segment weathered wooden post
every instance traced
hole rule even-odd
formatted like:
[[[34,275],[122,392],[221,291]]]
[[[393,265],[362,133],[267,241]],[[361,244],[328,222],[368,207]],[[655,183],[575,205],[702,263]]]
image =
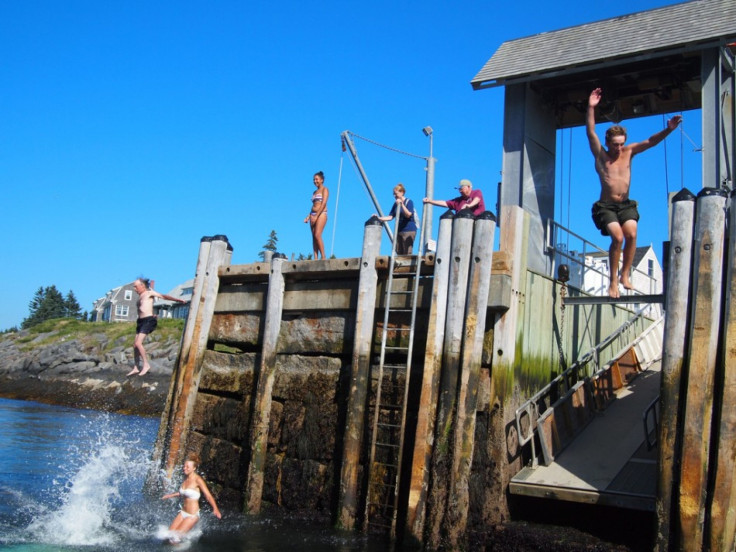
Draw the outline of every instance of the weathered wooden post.
[[[670,521],[674,513],[672,501],[675,469],[678,465],[677,452],[680,440],[677,436],[679,424],[681,379],[685,353],[689,305],[695,197],[686,188],[672,198],[672,220],[670,232],[669,266],[666,286],[665,311],[666,315],[663,339],[661,370],[660,419],[658,441],[659,468],[658,475],[658,489],[656,503],[657,522],[656,547],[659,552],[666,552],[670,549],[671,527]]]
[[[462,350],[465,306],[472,240],[474,217],[469,213],[461,211],[454,218],[451,250],[446,323],[445,330],[436,427],[436,445],[433,450],[428,519],[427,540],[429,546],[435,548],[439,546],[441,529],[447,530],[443,523],[446,513],[450,473],[452,466],[453,428],[460,369],[460,357]]]
[[[186,359],[182,358],[184,366],[178,398],[168,422],[170,430],[170,438],[165,468],[166,475],[170,478],[175,468],[183,459],[185,452],[182,448],[182,437],[187,434],[195,398],[198,390],[202,361],[206,348],[219,286],[219,269],[229,257],[228,249],[229,245],[226,237],[221,235],[212,238],[204,275],[201,293],[194,308],[194,315],[190,314],[186,326],[193,325],[191,343]]]
[[[736,309],[734,303],[736,299],[736,214],[735,195],[732,191],[730,201],[728,254],[726,280],[724,284],[725,299],[724,304],[722,351],[721,367],[718,372],[722,380],[715,388],[721,390],[717,400],[716,412],[720,412],[720,418],[715,420],[718,428],[718,447],[715,470],[715,481],[709,517],[710,523],[709,529],[711,550],[729,552],[736,548],[736,488],[733,483],[733,477],[736,472],[736,405],[734,401],[736,394]]]
[[[474,445],[478,390],[491,277],[492,259],[495,228],[495,216],[489,212],[485,212],[475,221],[465,314],[464,341],[461,362],[460,380],[458,394],[452,469],[450,475],[450,489],[447,512],[450,528],[448,535],[449,543],[454,547],[458,546],[467,526],[467,518],[469,506],[469,482]]]
[[[251,451],[248,469],[247,486],[245,492],[245,511],[252,514],[259,513],[261,505],[272,397],[276,368],[277,343],[281,325],[285,285],[282,269],[285,259],[271,257],[271,268],[269,279],[262,345],[249,434]]]
[[[194,322],[205,275],[212,237],[206,236],[200,239],[200,245],[194,280],[194,288],[187,319],[182,336],[179,350],[174,366],[173,376],[170,383],[166,401],[162,416],[152,457],[152,467],[147,476],[146,487],[152,489],[156,486],[169,427],[169,422],[173,412],[173,406],[177,403],[181,388],[181,382],[192,341]],[[188,320],[192,320],[191,325]]]
[[[707,483],[712,417],[714,375],[719,337],[723,250],[726,191],[718,188],[705,188],[698,195],[696,207],[696,226],[693,253],[694,258],[693,307],[691,315],[689,358],[687,370],[688,375],[685,400],[684,425],[680,482],[679,507],[680,534],[679,545],[681,550],[692,551],[701,550],[703,546]]]
[[[426,512],[432,450],[434,439],[435,421],[446,317],[452,233],[453,214],[448,210],[440,219],[428,324],[419,409],[418,412],[408,501],[405,540],[409,546],[420,545],[423,541],[424,524]]]
[[[337,526],[351,531],[354,527],[358,510],[358,476],[361,446],[364,427],[366,402],[370,387],[370,359],[377,293],[377,283],[376,258],[380,250],[382,227],[377,217],[371,217],[365,224],[363,247],[360,267],[350,386],[345,428],[338,505]]]

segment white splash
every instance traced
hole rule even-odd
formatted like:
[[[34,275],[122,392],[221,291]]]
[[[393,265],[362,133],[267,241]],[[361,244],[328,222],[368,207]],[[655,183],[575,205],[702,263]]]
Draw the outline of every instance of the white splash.
[[[60,471],[61,478],[67,480],[66,484],[56,483],[53,490],[60,500],[60,506],[50,510],[32,521],[27,529],[41,542],[62,545],[109,545],[117,542],[121,535],[115,527],[113,515],[116,511],[115,506],[121,502],[120,490],[129,479],[139,477],[146,464],[139,458],[132,459],[131,454],[140,455],[140,451],[129,453],[130,446],[135,444],[128,436],[114,435],[105,429],[98,427],[94,434],[92,443],[74,444],[69,448],[86,448],[85,452],[76,457],[83,458],[79,467],[61,464]]]

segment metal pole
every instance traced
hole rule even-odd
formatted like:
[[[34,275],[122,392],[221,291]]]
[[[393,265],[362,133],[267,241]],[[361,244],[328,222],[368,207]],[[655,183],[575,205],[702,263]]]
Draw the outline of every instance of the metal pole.
[[[341,136],[345,141],[354,160],[357,168],[369,194],[380,217],[384,216],[379,203],[374,193],[371,185],[359,159],[357,151],[348,131],[342,131]],[[393,234],[387,222],[382,222],[383,226],[392,242],[393,240]]]
[[[433,131],[430,126],[423,128],[423,132],[429,137],[429,156],[426,160],[427,162],[426,173],[427,171],[425,197],[434,198],[434,173],[435,159],[433,156]],[[420,247],[424,247],[424,252],[433,251],[437,248],[432,239],[432,208],[432,204],[426,203],[423,208],[425,244],[420,244]],[[429,244],[433,244],[431,248]]]

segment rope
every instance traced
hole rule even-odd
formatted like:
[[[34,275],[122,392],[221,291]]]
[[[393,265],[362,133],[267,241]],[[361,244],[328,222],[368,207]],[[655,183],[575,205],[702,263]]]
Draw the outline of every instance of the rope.
[[[339,202],[341,182],[343,162],[344,158],[344,152],[345,150],[343,145],[342,151],[340,159],[340,163],[338,179],[337,192],[335,206],[335,212],[333,224],[332,240],[331,244],[330,253],[331,258],[334,254],[334,248],[335,236],[337,224],[337,219]]]
[[[424,160],[426,159],[426,157],[414,154],[385,145],[373,140],[364,137],[353,133],[348,131],[349,135],[355,138],[358,138],[364,141],[375,145],[391,151],[411,157]]]
[[[664,161],[665,175],[666,193],[666,197],[669,198],[669,182],[668,173],[667,150],[667,142],[666,138],[663,142],[664,150]],[[664,114],[662,114],[663,127],[666,127],[667,124],[666,119]]]

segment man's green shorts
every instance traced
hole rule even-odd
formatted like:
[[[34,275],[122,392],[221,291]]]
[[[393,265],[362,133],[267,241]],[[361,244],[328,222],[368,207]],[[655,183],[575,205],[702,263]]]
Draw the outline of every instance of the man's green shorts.
[[[594,203],[592,207],[592,217],[596,227],[600,230],[602,235],[608,235],[607,226],[612,222],[617,222],[621,225],[630,220],[639,221],[639,215],[637,207],[638,203],[633,200],[626,200],[621,202],[607,201],[599,201]]]

